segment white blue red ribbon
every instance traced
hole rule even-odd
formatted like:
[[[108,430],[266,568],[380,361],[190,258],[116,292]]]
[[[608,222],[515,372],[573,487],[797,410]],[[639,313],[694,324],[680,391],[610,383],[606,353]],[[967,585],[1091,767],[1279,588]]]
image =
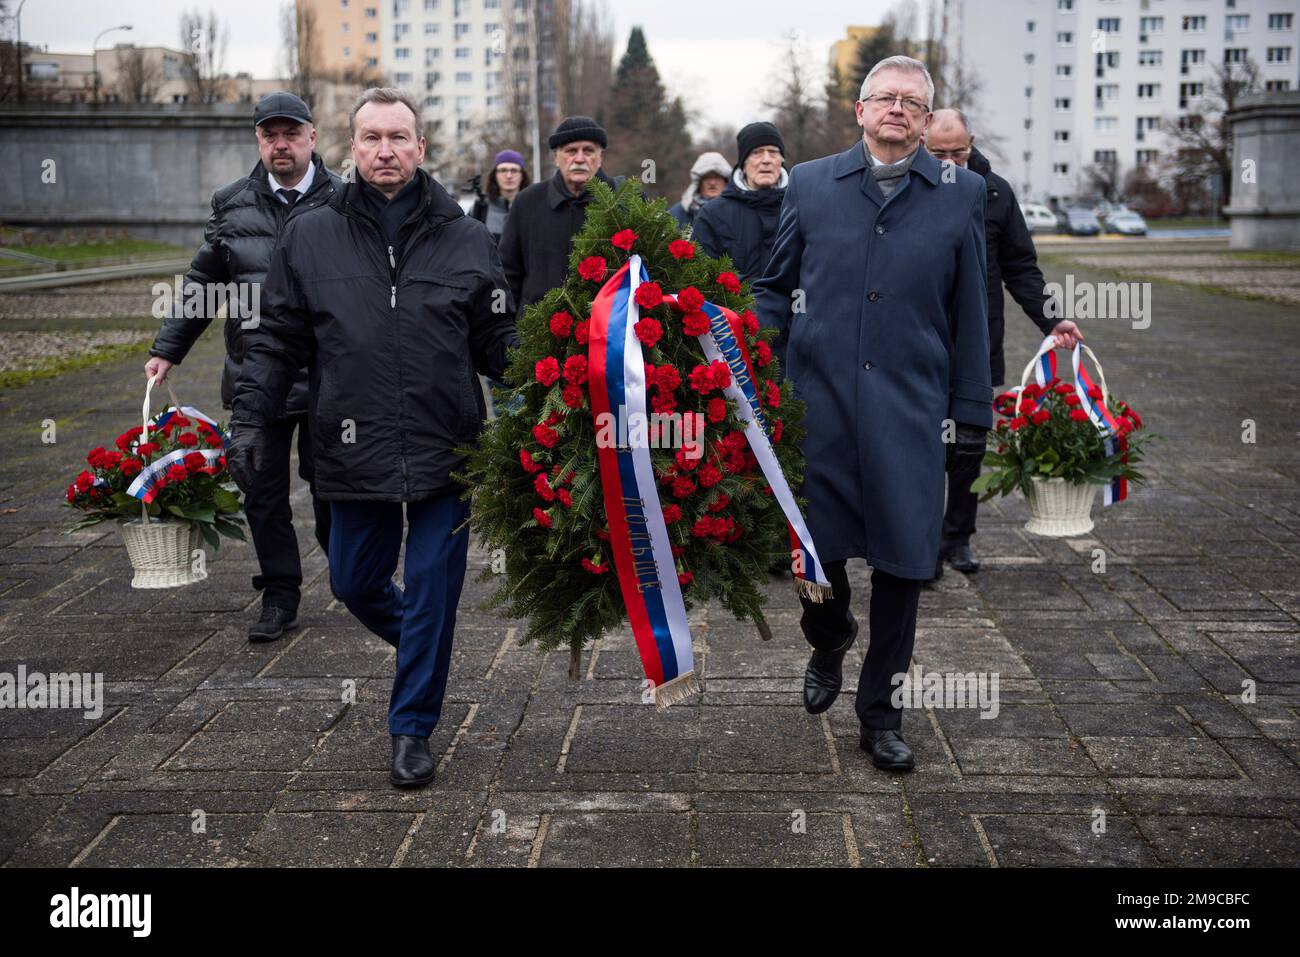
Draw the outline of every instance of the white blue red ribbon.
[[[147,503],[153,502],[158,492],[156,485],[157,480],[171,465],[182,462],[185,456],[196,452],[202,455],[210,467],[225,453],[222,449],[178,449],[144,466],[128,488],[127,493]]]

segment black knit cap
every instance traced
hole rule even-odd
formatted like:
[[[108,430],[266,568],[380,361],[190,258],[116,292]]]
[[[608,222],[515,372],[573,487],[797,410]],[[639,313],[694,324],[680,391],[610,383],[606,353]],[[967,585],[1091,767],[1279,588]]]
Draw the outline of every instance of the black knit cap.
[[[776,146],[784,155],[785,151],[784,141],[773,123],[760,121],[751,123],[742,128],[737,135],[738,149],[738,155],[737,166],[743,166],[749,154],[758,147],[771,145]]]
[[[607,148],[608,140],[606,132],[593,118],[585,116],[572,116],[566,118],[558,125],[548,141],[549,148],[556,149],[566,144],[584,140],[596,142],[603,148]]]

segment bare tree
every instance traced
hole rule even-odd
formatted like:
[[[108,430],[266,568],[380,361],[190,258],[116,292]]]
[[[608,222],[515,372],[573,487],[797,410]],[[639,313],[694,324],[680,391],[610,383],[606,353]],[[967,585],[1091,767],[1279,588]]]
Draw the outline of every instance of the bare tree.
[[[1121,174],[1118,162],[1099,162],[1083,168],[1081,179],[1084,192],[1095,196],[1107,202],[1116,203],[1122,198],[1124,179]]]
[[[1260,91],[1259,66],[1249,58],[1243,63],[1226,63],[1213,65],[1202,98],[1189,105],[1189,111],[1175,120],[1166,120],[1162,127],[1173,148],[1166,167],[1181,194],[1193,193],[1196,182],[1216,181],[1219,187],[1218,199],[1221,207],[1229,205],[1234,177],[1232,154],[1232,132],[1228,116],[1242,97]]]
[[[206,18],[197,10],[182,13],[180,20],[180,31],[182,56],[181,69],[189,97],[196,103],[211,104],[221,100],[228,84],[224,71],[225,54],[228,38],[228,30],[210,7]]]
[[[325,78],[321,65],[320,41],[317,12],[314,8],[286,0],[281,7],[281,34],[282,38],[281,61],[283,75],[289,80],[291,89],[311,107],[315,108],[320,97],[319,86]]]
[[[117,64],[117,78],[114,89],[118,97],[125,103],[148,103],[154,101],[164,81],[160,63],[155,59],[148,57],[143,49],[135,47],[119,47],[116,52]]]
[[[730,161],[734,159],[737,147],[737,139],[738,130],[735,125],[724,123],[715,123],[709,125],[701,136],[697,137],[695,141],[695,150],[697,154],[711,151],[720,153]]]
[[[789,166],[832,152],[827,147],[826,103],[815,91],[815,84],[809,81],[806,64],[807,52],[796,31],[791,31],[783,37],[784,46],[774,89],[763,102],[764,108],[773,112],[773,121],[781,133],[786,146],[785,154]]]

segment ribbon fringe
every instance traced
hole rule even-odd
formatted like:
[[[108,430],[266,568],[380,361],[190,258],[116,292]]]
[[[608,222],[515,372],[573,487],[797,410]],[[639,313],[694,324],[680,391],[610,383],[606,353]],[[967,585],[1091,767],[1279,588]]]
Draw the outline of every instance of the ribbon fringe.
[[[797,594],[801,597],[806,597],[811,601],[819,604],[832,597],[832,586],[824,585],[813,580],[796,578],[795,587]]]
[[[692,670],[656,687],[654,693],[656,708],[662,710],[693,695],[702,693],[702,684],[696,673]]]

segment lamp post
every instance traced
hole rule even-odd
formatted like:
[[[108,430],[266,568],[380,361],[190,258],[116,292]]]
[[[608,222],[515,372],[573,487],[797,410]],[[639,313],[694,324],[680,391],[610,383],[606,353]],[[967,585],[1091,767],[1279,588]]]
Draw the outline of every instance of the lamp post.
[[[94,101],[97,106],[100,102],[100,75],[97,66],[97,48],[99,39],[107,33],[119,30],[125,30],[129,31],[133,29],[133,25],[121,25],[105,29],[96,36],[92,44],[92,66],[94,77]]]
[[[23,86],[23,68],[22,57],[23,53],[21,35],[21,13],[26,0],[20,0],[15,14],[16,26],[17,86],[17,101],[20,105],[24,100]]]

